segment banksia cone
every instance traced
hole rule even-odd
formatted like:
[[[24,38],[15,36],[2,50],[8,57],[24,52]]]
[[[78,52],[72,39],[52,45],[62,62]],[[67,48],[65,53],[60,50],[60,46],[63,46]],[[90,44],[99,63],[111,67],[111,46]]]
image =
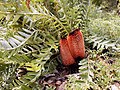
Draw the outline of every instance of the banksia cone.
[[[72,55],[74,59],[78,58],[78,57],[82,59],[83,57],[84,59],[85,53],[84,40],[82,32],[78,29],[77,29],[71,33],[67,36],[67,39],[69,47],[70,52]]]
[[[66,38],[62,39],[60,41],[60,54],[62,59],[63,65],[67,66],[68,65],[74,64],[75,62],[75,61],[70,52],[67,40]]]
[[[26,4],[29,9],[30,9],[30,0],[26,0]]]

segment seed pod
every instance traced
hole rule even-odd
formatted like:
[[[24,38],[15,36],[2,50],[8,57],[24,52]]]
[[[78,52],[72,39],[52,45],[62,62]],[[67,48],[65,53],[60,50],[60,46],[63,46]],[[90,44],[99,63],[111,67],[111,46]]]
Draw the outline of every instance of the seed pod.
[[[84,40],[82,32],[78,29],[77,29],[71,33],[67,36],[68,45],[69,45],[70,52],[72,55],[74,59],[78,58],[78,57],[82,59],[83,58],[85,57],[85,53]]]
[[[26,4],[29,9],[30,9],[30,0],[26,0]]]
[[[75,61],[70,52],[67,40],[68,39],[64,38],[60,40],[60,54],[62,59],[63,65],[67,66],[68,65],[74,64],[75,62]]]

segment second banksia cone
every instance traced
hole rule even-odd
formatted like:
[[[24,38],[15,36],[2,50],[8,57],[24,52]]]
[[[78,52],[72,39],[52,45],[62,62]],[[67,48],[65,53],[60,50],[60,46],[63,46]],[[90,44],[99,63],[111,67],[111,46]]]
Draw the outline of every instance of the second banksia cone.
[[[75,63],[75,61],[70,52],[67,40],[68,39],[64,38],[60,40],[60,53],[62,60],[63,65],[67,65],[65,66],[70,65]]]

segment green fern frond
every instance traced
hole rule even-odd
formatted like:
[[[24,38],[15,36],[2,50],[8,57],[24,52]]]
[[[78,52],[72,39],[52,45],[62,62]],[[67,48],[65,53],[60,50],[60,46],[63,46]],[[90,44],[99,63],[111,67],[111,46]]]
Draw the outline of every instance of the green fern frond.
[[[14,28],[18,31],[14,32],[17,33],[21,36],[12,35],[14,36],[10,37],[9,37],[5,40],[1,40],[2,46],[4,46],[4,48],[8,50],[13,49],[18,47],[20,47],[15,44],[21,43],[15,39],[22,40],[24,39],[21,37],[28,38],[32,36],[34,32],[33,33],[29,30],[32,29],[36,30],[35,29],[35,26],[31,25],[32,24],[36,23],[36,25],[38,27],[37,25],[40,24],[39,27],[39,29],[43,29],[43,25],[49,26],[48,27],[49,32],[53,32],[51,33],[55,35],[53,36],[60,38],[62,34],[62,37],[64,37],[64,33],[66,36],[66,33],[70,32],[68,28],[66,26],[69,26],[68,21],[66,25],[65,25],[64,20],[63,22],[61,18],[58,18],[55,16],[42,5],[40,4],[35,4],[34,7],[31,3],[30,5],[30,10],[32,11],[29,11],[25,8],[27,11],[21,12],[20,9],[17,11],[17,13],[7,11],[7,12],[2,11],[1,14],[7,14],[9,18],[5,18],[8,22],[8,23],[12,22],[11,26],[13,27],[13,26],[19,22],[21,16],[25,16],[23,17],[23,21],[21,25],[23,26],[23,29],[22,27],[20,31],[19,29],[20,28]],[[25,30],[26,25],[24,25],[28,23],[30,23],[30,24],[29,28],[26,28]],[[74,14],[77,12],[79,12],[79,10],[76,10]],[[23,9],[20,5],[21,10],[23,10]],[[79,8],[81,7],[77,7],[77,9]],[[70,13],[68,12],[67,12],[68,14],[67,15]],[[75,8],[72,9],[75,10]],[[72,17],[74,16],[69,16]],[[26,41],[25,39],[24,42]],[[15,6],[14,8],[16,8]],[[62,12],[64,12],[63,10]],[[64,15],[62,16],[64,17]],[[62,18],[64,19],[66,18]],[[73,22],[72,20],[71,22]],[[23,5],[24,7],[24,4]],[[83,14],[84,16],[84,13]],[[22,33],[21,31],[22,30]],[[14,42],[15,41],[17,42]]]
[[[34,32],[31,31],[23,28],[21,30],[17,32],[19,34],[12,36],[14,37],[10,37],[6,40],[4,39],[0,39],[2,40],[0,41],[4,49],[9,50],[15,49],[21,46],[32,36]]]
[[[107,40],[107,39],[103,37],[99,37],[95,35],[96,36],[92,36],[86,39],[87,42],[89,43],[93,43],[93,48],[96,48],[97,50],[100,49],[105,49],[112,48],[114,50],[119,51],[120,49],[120,48],[116,46],[119,45],[114,42],[111,41],[113,40]]]
[[[50,59],[49,63],[45,63],[48,61],[48,58],[43,58],[45,59],[41,58],[38,58],[40,59],[37,59],[33,61],[30,63],[21,63],[21,64],[18,69],[17,74],[16,73],[17,78],[13,80],[12,81],[10,84],[11,86],[12,84],[11,88],[22,88],[24,85],[24,87],[28,87],[30,89],[36,88],[40,88],[38,81],[39,78],[42,74],[42,76],[47,74],[51,72],[52,73],[56,67],[54,60],[55,62],[55,58],[52,60]]]
[[[65,13],[63,15],[64,18],[61,19],[65,20],[63,21],[68,20],[67,23],[68,21],[70,25],[70,29],[78,28],[78,27],[82,29],[84,29],[87,25],[88,20],[87,15],[88,11],[87,8],[88,10],[86,3],[87,1],[88,3],[88,0],[84,1],[84,4],[83,1],[79,1],[75,0],[74,1],[70,0],[72,1],[69,0],[65,1],[67,0],[63,1],[65,0],[60,0],[61,2],[61,6],[63,7],[61,11],[64,10]]]
[[[57,64],[57,60],[60,59],[59,56],[58,49],[59,45],[58,41],[62,38],[60,37],[64,37],[74,29],[79,27],[83,30],[87,25],[88,19],[87,0],[86,1],[80,0],[60,0],[52,1],[57,3],[58,4],[58,8],[56,13],[54,14],[48,7],[44,5],[44,0],[42,4],[41,2],[32,0],[30,4],[30,8],[27,8],[25,0],[21,1],[22,0],[17,0],[17,2],[11,3],[9,2],[5,3],[1,3],[0,14],[0,26],[2,26],[3,30],[2,29],[2,34],[0,34],[1,39],[0,40],[1,44],[0,50],[1,48],[4,52],[0,53],[0,54],[5,53],[4,55],[5,57],[3,58],[6,58],[14,62],[16,61],[16,62],[21,64],[22,63],[23,64],[18,67],[21,67],[26,68],[28,72],[24,75],[18,79],[13,79],[9,84],[11,89],[14,88],[14,89],[18,89],[29,90],[34,88],[34,89],[38,88],[36,86],[38,85],[37,80],[41,75],[45,75],[49,73],[52,73],[56,68]],[[80,80],[75,80],[75,86],[78,86],[79,88],[76,87],[76,90],[80,88],[81,87],[86,89],[89,88],[88,83],[88,78],[91,79],[90,76],[92,74],[88,74],[90,73],[89,63],[87,59],[85,59],[80,62],[80,69],[79,67],[80,75]],[[55,57],[54,59],[51,55],[56,55],[54,54],[58,53]],[[2,36],[4,36],[5,37],[3,39]],[[12,1],[14,0],[9,0]],[[38,3],[35,2],[40,2]],[[9,6],[7,5],[10,4]],[[3,34],[4,31],[4,35]]]
[[[86,90],[90,88],[90,87],[89,83],[93,80],[92,79],[91,75],[93,75],[93,72],[91,70],[91,66],[90,68],[89,61],[86,59],[84,59],[80,61],[79,64],[79,73],[75,74],[73,74],[69,75],[69,79],[66,86],[66,89],[73,90],[71,89],[80,90],[84,90],[82,89]]]
[[[17,67],[19,66],[15,64],[9,64],[2,70],[3,71],[1,75],[2,75],[2,78],[1,78],[2,79],[2,82],[0,82],[1,84],[0,84],[0,87],[2,90],[8,90],[11,89],[10,83],[12,83],[12,80],[14,80],[17,77],[15,76],[15,72]],[[3,70],[4,70],[4,71]]]
[[[49,29],[48,30],[52,32],[52,33],[60,38],[61,33],[67,32],[67,30],[64,26],[59,20],[60,19],[58,19],[43,6],[37,4],[34,6],[30,6],[30,8],[32,12],[29,12],[25,13],[27,12],[20,13],[22,12],[13,13],[15,12],[10,13],[12,12],[5,12],[5,14],[11,14],[8,16],[12,15],[12,17],[15,13],[17,17],[18,16],[16,20],[16,16],[14,20],[14,16],[13,19],[14,21],[11,22],[13,23],[18,21],[20,17],[19,15],[26,15],[22,18],[24,18],[23,21],[26,21],[24,17],[27,17],[27,21],[26,24],[28,21],[28,23],[33,24],[36,22],[40,21],[39,22],[38,24],[35,25],[37,25],[40,24],[40,23],[41,21],[41,24],[41,25],[39,25],[39,29],[41,28],[41,29],[43,28],[42,24],[45,25],[49,26]],[[20,31],[18,27],[16,33],[18,33],[16,37],[16,35],[11,36],[13,37],[8,37],[8,39],[6,40],[2,39],[4,40],[1,40],[2,46],[4,46],[4,48],[8,50],[13,49],[18,46],[13,42],[13,40],[17,42],[16,43],[20,42],[15,39],[22,40],[25,38],[28,38],[32,36],[34,32],[32,32],[31,33],[30,28],[32,29],[33,25],[32,28],[30,24],[30,27],[26,29],[24,28],[23,29],[22,27]],[[26,27],[26,25],[24,25],[25,24],[25,22],[21,22],[23,23],[21,24],[25,26],[23,27]],[[10,45],[11,43],[12,45],[12,46]],[[24,42],[26,41],[25,39]],[[2,11],[1,13],[3,13]],[[32,18],[31,16],[32,14]],[[9,20],[11,20],[10,18]],[[32,23],[33,21],[34,23]],[[35,8],[36,7],[38,8]],[[22,33],[21,31],[22,30]],[[6,45],[3,45],[4,44]]]

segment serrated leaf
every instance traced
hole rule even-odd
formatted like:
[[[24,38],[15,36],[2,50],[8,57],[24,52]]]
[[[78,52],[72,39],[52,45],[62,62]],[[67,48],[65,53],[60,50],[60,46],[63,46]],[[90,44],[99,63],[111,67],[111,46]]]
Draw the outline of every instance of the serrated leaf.
[[[2,40],[1,43],[4,48],[4,49],[8,49],[12,48],[9,43],[5,40]]]
[[[12,50],[8,56],[9,59],[15,52],[15,50]]]
[[[32,31],[28,30],[29,29],[21,28],[27,33],[32,34]]]
[[[25,85],[22,85],[20,89],[17,90],[31,90],[33,89]]]
[[[25,40],[22,36],[14,35],[14,36],[17,40],[24,41]]]
[[[8,21],[12,18],[13,14],[8,14],[6,17],[7,22]]]
[[[8,41],[14,49],[15,46],[16,48],[17,46],[11,38],[9,38]]]
[[[85,66],[80,66],[79,68],[80,70],[87,69],[89,67],[87,65],[83,64]]]
[[[18,31],[19,34],[24,37],[27,38],[31,35],[28,34],[20,31]]]
[[[16,39],[12,37],[8,38],[10,39],[15,43],[16,43],[18,46],[21,42]]]
[[[0,14],[0,21],[4,16],[4,14]]]
[[[27,21],[30,21],[28,17],[26,16],[25,15],[22,22],[22,26],[23,26],[27,23],[29,22]]]
[[[101,44],[98,43],[97,48],[98,50],[101,46]]]
[[[14,23],[22,16],[20,15],[16,15],[15,17],[14,15],[13,22]]]
[[[30,6],[30,10],[31,9],[33,13],[40,13],[32,6]]]
[[[94,41],[93,48],[94,48],[99,44],[95,42]]]

